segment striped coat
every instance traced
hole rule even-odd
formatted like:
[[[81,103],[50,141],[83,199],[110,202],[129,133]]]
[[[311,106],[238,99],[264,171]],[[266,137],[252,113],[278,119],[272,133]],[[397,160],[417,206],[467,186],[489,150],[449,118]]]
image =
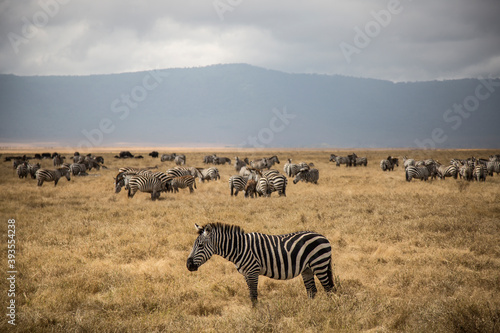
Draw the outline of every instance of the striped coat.
[[[54,181],[54,186],[56,186],[60,178],[64,176],[69,182],[70,180],[70,172],[68,168],[62,167],[63,168],[58,168],[54,170],[44,169],[38,169],[36,172],[37,185],[42,186],[45,181]]]
[[[317,291],[315,283],[315,275],[327,292],[335,292],[336,288],[334,283],[331,259],[332,254],[330,242],[325,237],[312,231],[303,231],[282,235],[268,235],[260,233],[245,233],[243,229],[238,226],[215,223],[202,226],[195,225],[199,235],[195,241],[191,252],[188,257],[186,265],[189,271],[195,271],[215,254],[221,256],[235,264],[237,269],[245,278],[248,288],[251,301],[255,306],[258,296],[258,279],[260,275],[279,280],[286,280],[302,276],[307,293],[310,298],[314,298]]]

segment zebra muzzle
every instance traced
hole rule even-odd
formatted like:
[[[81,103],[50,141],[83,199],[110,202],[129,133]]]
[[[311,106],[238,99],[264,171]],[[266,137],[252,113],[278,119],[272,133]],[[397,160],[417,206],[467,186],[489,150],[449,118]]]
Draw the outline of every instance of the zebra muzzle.
[[[187,269],[190,271],[197,271],[198,267],[198,266],[194,264],[194,260],[192,258],[188,258],[187,261]]]

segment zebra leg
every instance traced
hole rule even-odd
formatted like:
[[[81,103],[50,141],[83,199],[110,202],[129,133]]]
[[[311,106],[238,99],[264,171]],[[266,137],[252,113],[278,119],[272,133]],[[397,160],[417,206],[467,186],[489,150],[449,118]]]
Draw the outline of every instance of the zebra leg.
[[[313,271],[309,268],[306,268],[301,274],[304,281],[304,284],[306,288],[307,292],[309,298],[314,298],[317,291],[317,290],[314,279],[314,275]]]
[[[252,305],[255,306],[257,302],[258,294],[258,280],[259,274],[257,273],[249,273],[245,275],[245,278],[249,291],[250,298],[252,302]]]
[[[331,263],[329,263],[325,271],[317,272],[318,271],[313,272],[315,273],[326,292],[336,292],[337,290],[334,283]]]
[[[58,182],[59,178],[55,178],[54,182],[54,186],[56,186]]]

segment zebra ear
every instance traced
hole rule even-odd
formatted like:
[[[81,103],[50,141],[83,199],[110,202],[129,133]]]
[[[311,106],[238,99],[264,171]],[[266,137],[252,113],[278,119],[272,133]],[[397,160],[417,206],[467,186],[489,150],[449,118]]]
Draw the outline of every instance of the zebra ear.
[[[201,227],[195,223],[195,227],[198,233],[202,233],[203,231],[203,227]]]

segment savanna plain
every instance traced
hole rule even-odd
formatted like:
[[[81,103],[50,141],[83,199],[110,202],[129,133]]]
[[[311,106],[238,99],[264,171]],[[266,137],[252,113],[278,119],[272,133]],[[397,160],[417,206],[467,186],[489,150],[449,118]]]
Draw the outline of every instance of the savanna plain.
[[[3,152],[0,173],[1,249],[3,276],[7,273],[7,220],[16,219],[16,327],[8,324],[7,312],[9,281],[2,277],[0,297],[3,311],[0,331],[37,332],[421,332],[500,332],[500,174],[479,183],[456,179],[406,182],[402,163],[391,172],[382,172],[379,161],[390,155],[401,158],[405,155],[415,159],[434,158],[447,165],[452,158],[486,157],[499,151],[419,150],[378,150],[356,151],[356,155],[368,157],[368,167],[337,167],[329,161],[330,153],[345,155],[352,152],[309,150],[256,151],[186,151],[187,166],[203,167],[203,156],[215,153],[219,156],[256,158],[277,155],[281,163],[274,166],[282,173],[285,160],[312,162],[320,173],[318,184],[288,182],[287,197],[255,198],[230,197],[228,178],[237,173],[232,165],[218,165],[221,180],[199,183],[193,194],[185,189],[176,194],[168,193],[153,202],[149,194],[139,192],[130,200],[124,191],[114,194],[113,178],[120,167],[158,166],[159,172],[174,167],[173,162],[161,162],[148,156],[149,151],[136,149],[132,153],[141,153],[145,159],[114,159],[115,151],[93,154],[102,156],[108,169],[90,170],[89,176],[61,179],[56,187],[48,181],[38,188],[34,179],[18,179],[11,162],[2,162],[5,157],[19,152]],[[315,299],[308,299],[301,277],[283,282],[260,276],[258,305],[252,308],[245,280],[232,263],[215,255],[196,272],[187,271],[186,261],[197,235],[194,224],[204,225],[211,222],[237,224],[247,232],[281,234],[304,230],[313,230],[326,236],[332,244],[334,273],[338,288],[336,293],[326,294],[317,280],[318,292]],[[52,168],[52,160],[41,160],[42,166]],[[62,152],[68,159],[74,152]]]

